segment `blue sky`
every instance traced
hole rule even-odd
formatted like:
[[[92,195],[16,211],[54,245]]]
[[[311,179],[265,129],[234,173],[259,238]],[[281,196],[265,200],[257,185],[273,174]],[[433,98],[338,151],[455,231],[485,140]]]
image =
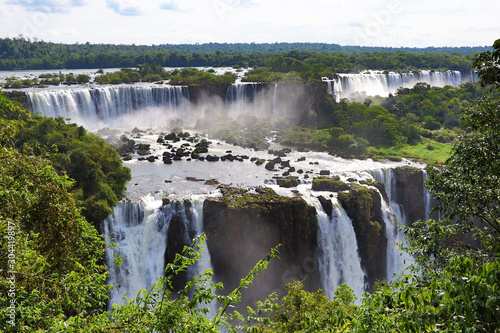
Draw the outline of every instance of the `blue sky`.
[[[141,0],[0,0],[0,37],[13,37],[22,36],[56,42],[74,43],[155,44],[171,43],[240,42],[321,42],[347,45],[424,47],[429,46],[475,46],[492,45],[494,40],[500,38],[500,26],[498,19],[500,12],[500,1],[424,0],[419,1],[399,0],[312,0],[308,1],[290,0]]]

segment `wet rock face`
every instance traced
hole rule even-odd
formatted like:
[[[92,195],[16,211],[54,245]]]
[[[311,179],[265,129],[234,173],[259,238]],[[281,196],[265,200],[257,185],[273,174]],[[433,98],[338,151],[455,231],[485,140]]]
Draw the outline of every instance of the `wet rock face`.
[[[227,83],[212,83],[212,84],[196,86],[189,86],[189,90],[190,98],[191,102],[197,103],[202,97],[206,97],[215,95],[220,97],[224,99],[228,85]]]
[[[331,218],[333,210],[333,204],[331,200],[326,198],[323,196],[319,196],[318,198],[321,204],[323,209],[327,215]]]
[[[417,168],[405,166],[406,167],[399,167],[394,169],[396,182],[395,187],[395,191],[392,195],[393,200],[404,207],[407,224],[411,224],[417,220],[425,220],[425,205],[423,193],[423,171]]]
[[[299,279],[305,280],[307,290],[315,290],[321,287],[317,260],[315,253],[317,246],[317,218],[315,208],[311,207],[301,198],[291,198],[278,196],[272,189],[260,188],[257,193],[251,194],[242,189],[225,188],[223,198],[210,198],[205,200],[203,208],[204,226],[216,280],[224,283],[227,292],[237,287],[240,281],[254,266],[259,260],[263,259],[272,247],[282,244],[279,250],[280,259],[272,259],[267,271],[259,275],[244,297],[244,304],[253,304],[258,300],[262,300],[274,291],[283,292],[285,283]]]
[[[353,184],[350,191],[347,193],[339,192],[338,197],[339,201],[352,221],[356,237],[362,268],[366,272],[368,285],[368,290],[373,290],[374,285],[377,280],[386,279],[387,255],[387,239],[385,235],[385,224],[383,220],[381,208],[381,198],[378,192],[374,189],[370,189],[364,186]]]
[[[181,213],[177,213],[172,216],[170,221],[170,225],[168,229],[167,238],[167,245],[164,256],[166,263],[172,263],[174,260],[177,253],[181,254],[184,247],[191,245],[191,240],[189,236],[187,228]],[[177,291],[181,289],[185,286],[188,277],[186,272],[181,272],[173,278],[173,290]]]

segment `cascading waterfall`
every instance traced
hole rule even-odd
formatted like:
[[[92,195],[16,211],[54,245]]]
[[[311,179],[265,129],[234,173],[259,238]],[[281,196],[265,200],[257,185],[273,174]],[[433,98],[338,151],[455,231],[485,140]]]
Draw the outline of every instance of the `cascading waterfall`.
[[[113,214],[103,222],[104,236],[117,244],[119,248],[108,250],[106,260],[110,272],[109,283],[120,287],[111,294],[110,304],[121,303],[124,291],[130,297],[135,297],[141,289],[149,289],[164,272],[165,263],[164,252],[167,245],[167,236],[172,216],[178,213],[183,216],[187,230],[194,231],[189,237],[203,232],[203,196],[190,195],[189,200],[193,203],[189,207],[181,203],[162,206],[162,194],[147,194],[139,202],[121,201],[114,209]],[[145,85],[139,84],[88,88],[81,87],[26,92],[28,103],[34,113],[50,116],[86,120],[80,124],[91,124],[102,121],[105,126],[115,126],[122,115],[136,114],[151,118],[155,126],[159,119],[153,109],[173,115],[185,113],[187,118],[192,117],[189,113],[189,89],[185,87],[162,85]],[[362,268],[352,221],[335,198],[331,198],[333,205],[332,218],[326,214],[316,195],[304,190],[305,185],[301,190],[303,198],[318,212],[318,238],[319,252],[318,263],[324,289],[330,299],[336,288],[344,282],[348,283],[359,297],[365,290],[365,273]],[[460,72],[437,72],[423,71],[419,73],[401,73],[340,74],[337,80],[326,80],[329,93],[339,96],[347,96],[355,88],[368,92],[372,90],[386,94],[406,85],[410,86],[419,80],[437,85],[446,84],[458,85],[461,80]],[[397,222],[405,224],[404,208],[394,200],[395,174],[391,169],[374,169],[369,172],[374,179],[384,183],[389,199],[389,204],[382,200],[382,211],[388,240],[387,255],[387,274],[389,278],[395,273],[400,272],[411,259],[395,245],[404,242],[403,233],[397,229]],[[233,108],[241,113],[248,112],[277,115],[281,110],[282,87],[277,85],[265,87],[255,82],[229,85],[225,98],[226,108]],[[205,244],[201,262],[188,272],[191,277],[211,268],[210,256]],[[320,154],[309,153],[308,160],[320,159],[322,168],[334,168],[343,164],[345,160],[324,159]],[[424,188],[426,219],[429,215],[430,197]],[[178,163],[180,170],[194,173],[200,170],[187,169],[187,161]],[[113,264],[115,257],[113,250],[124,260],[120,268]],[[169,179],[182,178],[177,170],[168,176]],[[151,170],[159,170],[157,163],[147,164]],[[233,169],[236,177],[248,169]],[[186,208],[190,212],[191,220],[186,218]],[[368,177],[354,174],[354,178]],[[188,187],[183,193],[192,193]],[[294,195],[287,188],[288,195]]]
[[[402,272],[406,266],[414,262],[413,258],[406,252],[401,249],[399,245],[408,245],[401,229],[400,231],[399,224],[407,225],[403,207],[394,200],[395,194],[395,175],[394,170],[390,169],[374,169],[369,172],[376,181],[383,183],[389,200],[389,205],[384,199],[381,194],[382,216],[386,226],[387,248],[387,277],[390,281],[394,274]]]
[[[272,111],[272,115],[275,116],[277,115],[276,107],[277,107],[276,101],[277,97],[277,90],[278,84],[275,84],[274,87],[273,94]]]
[[[225,108],[229,115],[233,117],[246,113],[249,113],[258,116],[267,117],[271,115],[275,115],[276,105],[277,85],[275,85],[272,98],[270,95],[270,91],[261,83],[249,82],[239,82],[228,86],[225,96]]]
[[[318,216],[318,236],[319,256],[318,260],[320,273],[324,291],[329,299],[333,299],[333,294],[337,287],[344,283],[348,283],[357,296],[361,296],[365,289],[365,274],[361,267],[361,260],[358,253],[358,249],[356,237],[351,220],[340,204],[333,197],[334,203],[331,219],[326,213],[317,198],[311,196],[306,199],[310,205],[315,206]]]
[[[236,83],[228,86],[225,97],[226,107],[229,107],[236,111],[237,114],[242,113],[246,111],[245,108],[248,104],[249,100],[253,102],[253,107],[254,109],[258,107],[258,102],[257,83]]]
[[[338,78],[332,80],[324,77],[322,81],[327,82],[327,88],[329,93],[334,95],[338,102],[342,98],[348,98],[351,94],[364,92],[369,96],[385,96],[396,93],[399,88],[411,88],[417,83],[422,82],[427,83],[432,86],[443,87],[446,85],[457,86],[462,83],[462,75],[460,71],[433,71],[423,70],[419,72],[401,73],[385,73],[377,71],[365,72],[358,74],[338,74]]]
[[[479,82],[479,78],[478,73],[477,71],[470,71],[470,81],[473,83],[477,83]]]
[[[390,280],[397,273],[401,273],[404,269],[411,261],[411,257],[404,251],[400,248],[400,244],[403,244],[404,240],[403,233],[398,227],[398,223],[389,207],[381,195],[382,215],[385,225],[386,235],[388,243],[387,246],[387,279]]]
[[[122,304],[124,292],[129,297],[135,297],[141,289],[150,289],[153,285],[164,272],[164,251],[158,251],[165,248],[168,226],[172,214],[172,210],[159,211],[162,204],[161,196],[149,194],[142,198],[140,202],[121,201],[114,207],[113,214],[106,219],[103,224],[103,230],[104,236],[108,243],[113,242],[117,244],[118,248],[112,250],[108,249],[106,256],[106,262],[110,273],[108,283],[119,287],[111,292],[109,304]],[[114,261],[119,256],[115,256],[115,252],[123,259],[120,267],[115,266]]]
[[[204,232],[203,225],[203,203],[206,196],[202,195],[193,195],[190,199],[192,203],[191,212],[192,218],[193,216],[194,228],[196,235],[194,236],[199,236]],[[190,277],[197,276],[201,273],[209,270],[213,271],[210,254],[208,250],[207,244],[208,243],[204,242],[201,248],[202,254],[200,261],[193,267],[192,266],[188,272]],[[209,304],[207,304],[209,308],[209,312],[207,314],[207,318],[214,318],[217,310],[217,303],[214,301]]]
[[[195,231],[195,236],[199,236],[204,232],[203,225],[203,204],[205,197],[204,195],[192,195],[189,200],[191,201],[192,205],[190,208],[191,214],[193,218],[193,228]],[[210,257],[207,246],[206,242],[204,242],[201,248],[202,250],[202,256],[200,262],[191,269],[189,273],[190,277],[195,276],[207,270],[213,270]]]
[[[148,108],[157,108],[177,116],[185,112],[189,99],[189,89],[184,86],[179,86],[140,84],[138,85],[127,85],[96,87],[89,88],[85,87],[39,91],[30,91],[26,93],[27,99],[27,106],[33,113],[51,117],[61,117],[79,121],[91,128],[97,122],[108,123],[124,115],[129,115]]]
[[[150,289],[160,276],[164,275],[165,261],[165,250],[167,245],[167,235],[171,219],[174,214],[180,214],[187,230],[195,230],[195,236],[201,235],[203,226],[202,214],[203,198],[191,197],[191,205],[187,206],[183,201],[172,201],[166,205],[162,205],[162,193],[145,195],[139,202],[122,201],[115,206],[113,214],[104,221],[103,226],[104,235],[109,244],[113,241],[118,247],[114,249],[108,249],[106,259],[110,274],[108,283],[118,286],[118,290],[113,290],[110,299],[110,304],[122,304],[123,293],[127,293],[127,297],[135,297],[141,289]],[[189,277],[211,268],[210,256],[204,243],[202,257],[200,262],[188,271]],[[123,261],[120,267],[114,266],[115,253],[121,257]],[[190,238],[186,230],[186,235],[179,235],[179,237]],[[188,209],[191,221],[185,216]]]

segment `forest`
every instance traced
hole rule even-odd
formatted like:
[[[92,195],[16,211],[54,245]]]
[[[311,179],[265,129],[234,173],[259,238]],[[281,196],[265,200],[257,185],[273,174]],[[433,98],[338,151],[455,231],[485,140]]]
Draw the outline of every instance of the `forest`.
[[[496,40],[491,50],[477,54],[468,66],[478,70],[482,86],[466,85],[459,87],[432,88],[424,84],[410,89],[400,89],[395,96],[363,103],[324,101],[332,104],[322,116],[330,118],[327,128],[292,128],[282,134],[282,140],[291,144],[307,141],[295,136],[309,131],[311,137],[326,132],[328,140],[315,143],[341,147],[344,141],[350,147],[372,144],[395,145],[429,137],[452,143],[451,153],[443,163],[427,165],[427,189],[439,202],[441,220],[417,221],[405,230],[416,263],[392,282],[380,282],[372,293],[365,293],[359,301],[347,284],[341,285],[330,301],[321,290],[309,293],[298,280],[287,285],[287,294],[280,298],[274,293],[243,313],[231,310],[231,306],[239,302],[242,290],[250,286],[255,276],[266,269],[271,260],[278,260],[279,248],[269,249],[269,254],[256,264],[235,290],[222,294],[223,284],[210,282],[214,272],[203,272],[178,292],[171,290],[174,277],[199,260],[203,235],[166,266],[165,275],[149,290],[144,290],[124,304],[105,310],[111,286],[106,284],[107,272],[103,260],[106,244],[99,232],[97,225],[123,195],[131,171],[122,165],[117,151],[83,128],[59,118],[54,119],[33,115],[20,104],[0,94],[0,238],[0,322],[5,332],[238,332],[500,332],[500,169],[497,164],[500,159],[500,40]],[[220,306],[213,317],[208,316],[208,304],[216,300]],[[446,130],[455,129],[452,140],[446,138]]]
[[[358,71],[364,69],[399,70],[448,68],[456,70],[469,71],[473,55],[492,49],[487,47],[414,49],[410,48],[395,49],[389,48],[343,47],[304,43],[300,44],[212,44],[190,45],[162,45],[156,46],[96,44],[61,44],[36,40],[32,41],[19,37],[0,39],[0,70],[43,69],[55,69],[110,68],[134,67],[140,64],[153,63],[165,67],[239,66],[244,67],[264,66],[269,59],[281,56],[316,64],[321,67],[333,67],[337,71]]]

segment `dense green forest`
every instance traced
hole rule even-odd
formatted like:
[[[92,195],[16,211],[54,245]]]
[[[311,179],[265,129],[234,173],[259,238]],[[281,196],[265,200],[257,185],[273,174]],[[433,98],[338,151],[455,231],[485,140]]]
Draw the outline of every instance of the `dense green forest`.
[[[102,266],[105,244],[93,225],[81,214],[86,194],[100,202],[119,195],[129,175],[109,147],[101,140],[87,133],[83,128],[66,123],[61,119],[49,119],[32,115],[20,105],[0,95],[0,242],[0,322],[5,332],[220,332],[283,332],[500,332],[500,169],[497,164],[500,159],[500,73],[497,65],[500,60],[500,40],[496,40],[493,51],[480,54],[473,65],[479,69],[484,90],[461,111],[463,131],[454,145],[450,157],[441,165],[428,165],[427,189],[440,201],[441,221],[417,221],[406,229],[411,251],[418,263],[391,282],[380,283],[373,293],[365,293],[358,304],[349,286],[341,285],[331,301],[321,292],[305,292],[300,281],[287,285],[288,294],[282,298],[272,295],[244,313],[229,312],[230,306],[241,299],[241,290],[251,284],[255,275],[266,269],[270,260],[276,260],[277,250],[273,249],[227,296],[217,295],[223,285],[210,283],[213,273],[208,271],[197,277],[175,296],[171,290],[173,276],[199,260],[202,237],[167,266],[164,274],[150,291],[142,291],[136,298],[109,311],[104,310],[110,287],[106,282],[106,268]],[[415,109],[405,109],[404,97],[423,89],[427,100],[439,105],[438,93],[427,87],[417,87],[401,95],[400,105],[397,96],[391,105],[398,108],[402,117],[420,116]],[[389,117],[380,108],[362,104],[353,104],[360,117]],[[208,319],[208,303],[216,299],[221,305],[214,317]],[[461,94],[467,94],[467,88],[458,88]],[[78,169],[82,162],[87,170]]]
[[[12,136],[8,139],[12,144],[12,148],[21,154],[28,155],[40,156],[49,161],[53,169],[61,175],[66,175],[76,182],[71,190],[75,200],[82,202],[83,214],[89,222],[97,226],[112,212],[112,208],[123,195],[126,182],[130,180],[130,170],[122,165],[118,152],[113,148],[107,145],[105,141],[93,134],[88,133],[84,128],[75,124],[67,124],[65,119],[59,118],[55,119],[46,117],[36,116],[20,106],[8,101],[5,96],[0,95],[0,115],[4,121],[11,121]]]
[[[332,52],[330,51],[347,52],[403,52],[420,54],[423,53],[446,53],[450,54],[455,53],[463,55],[468,54],[473,54],[486,51],[492,48],[488,46],[466,47],[427,47],[423,48],[395,47],[380,47],[358,46],[342,46],[338,44],[320,43],[204,43],[200,44],[160,44],[158,46],[168,50],[213,52],[217,51],[238,52],[248,53],[257,52],[269,53],[274,52],[303,51]]]
[[[234,66],[249,67],[264,66],[267,60],[280,56],[313,63],[323,67],[332,67],[339,71],[353,71],[365,69],[397,70],[426,69],[450,69],[468,71],[474,53],[488,51],[488,47],[460,48],[431,48],[421,49],[403,48],[399,49],[389,48],[345,47],[332,44],[297,43],[285,44],[219,44],[147,46],[143,45],[79,44],[63,44],[40,41],[32,41],[21,38],[0,38],[0,70],[23,69],[46,69],[111,68],[134,67],[139,64],[154,63],[163,67]]]

